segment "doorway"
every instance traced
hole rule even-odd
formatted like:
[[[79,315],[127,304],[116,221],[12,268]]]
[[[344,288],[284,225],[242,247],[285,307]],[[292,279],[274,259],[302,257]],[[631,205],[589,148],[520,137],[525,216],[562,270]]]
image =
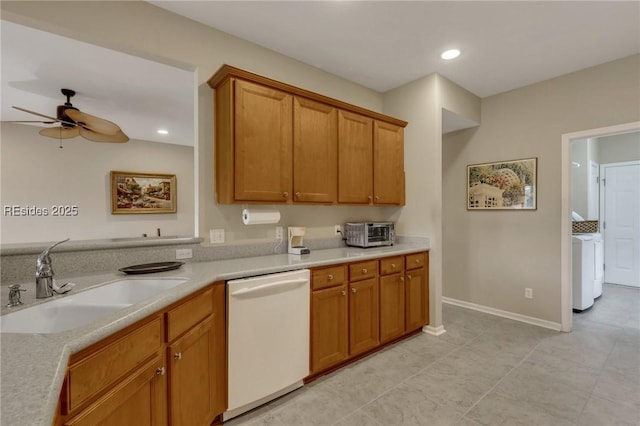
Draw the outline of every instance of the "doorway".
[[[561,139],[561,188],[562,192],[561,207],[561,307],[561,330],[567,332],[571,331],[573,323],[572,312],[572,238],[571,214],[572,210],[571,193],[571,172],[572,168],[571,153],[571,141],[580,139],[609,136],[617,134],[628,133],[640,130],[640,122],[633,122],[624,124],[564,134]]]

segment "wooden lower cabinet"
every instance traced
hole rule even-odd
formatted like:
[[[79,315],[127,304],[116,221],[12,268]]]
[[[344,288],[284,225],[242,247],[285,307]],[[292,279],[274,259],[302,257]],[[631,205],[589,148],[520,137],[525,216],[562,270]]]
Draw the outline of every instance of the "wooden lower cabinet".
[[[356,282],[349,284],[349,354],[352,356],[365,352],[379,345],[379,327],[378,304],[379,294],[377,277],[365,280]]]
[[[380,340],[382,344],[398,337],[405,333],[405,286],[403,272],[380,277]]]
[[[369,351],[379,345],[378,292],[377,265],[372,266],[369,262],[356,268],[351,267],[351,275],[358,271],[357,281],[347,283],[343,266],[315,270],[312,274],[311,317],[311,351],[310,370],[312,374],[328,369],[356,355]],[[325,279],[332,276],[331,280]],[[326,288],[329,284],[333,287]],[[364,269],[366,275],[362,275]]]
[[[425,277],[425,268],[421,268],[413,270],[407,271],[405,279],[405,308],[406,330],[411,331],[421,327],[429,322],[428,313],[428,286]]]
[[[347,283],[341,285],[312,292],[311,311],[311,362],[310,371],[314,373],[324,370],[345,360],[348,356],[348,316],[347,293]]]
[[[310,380],[329,370],[351,361],[386,344],[416,331],[429,322],[428,252],[405,255],[348,264],[348,278],[344,277],[345,264],[320,268],[312,270],[311,320],[311,339]]]
[[[219,284],[186,301],[166,314],[167,322],[168,336],[172,336],[171,330],[186,330],[180,335],[174,340],[167,343],[169,417],[171,425],[208,425],[226,409],[226,390],[225,337],[225,308],[224,285]]]
[[[214,417],[214,401],[216,377],[215,368],[213,364],[215,345],[214,320],[212,315],[182,337],[178,339],[167,348],[169,384],[169,405],[171,425],[201,425],[210,424]]]
[[[216,283],[121,331],[71,356],[60,400],[60,410],[53,425],[155,426],[210,425],[226,408],[226,362],[225,287],[223,282]]]
[[[127,378],[73,418],[62,424],[70,426],[93,426],[97,425],[112,426],[148,426],[163,425],[167,423],[166,412],[166,383],[164,371],[159,365],[164,365],[160,355],[130,374]]]

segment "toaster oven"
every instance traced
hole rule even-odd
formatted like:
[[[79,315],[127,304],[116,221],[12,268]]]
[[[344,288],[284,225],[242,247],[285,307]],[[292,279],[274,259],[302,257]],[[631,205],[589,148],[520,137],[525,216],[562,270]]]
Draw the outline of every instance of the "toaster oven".
[[[345,224],[345,245],[366,248],[370,247],[389,246],[394,244],[395,240],[394,222],[351,222]]]

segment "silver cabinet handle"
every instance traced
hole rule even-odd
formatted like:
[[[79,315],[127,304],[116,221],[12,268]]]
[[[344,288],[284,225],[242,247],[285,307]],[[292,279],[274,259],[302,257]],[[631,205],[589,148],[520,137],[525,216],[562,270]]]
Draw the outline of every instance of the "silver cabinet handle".
[[[404,281],[404,277],[400,277],[400,282],[403,282]]]
[[[420,259],[415,259],[415,261],[418,265],[420,263]]]
[[[372,196],[370,195],[367,197],[370,202],[372,200]]]
[[[156,375],[164,375],[165,373],[165,368],[163,367],[158,367],[156,370]]]
[[[375,196],[375,200],[377,201],[381,198],[379,196]]]
[[[393,269],[397,268],[396,267],[396,266],[393,262],[391,265],[392,270]]]
[[[174,353],[174,358],[175,360],[179,360],[183,357],[182,356],[181,352],[176,352],[178,353]]]
[[[333,275],[331,274],[330,273],[327,277],[327,280],[330,281],[334,279]]]
[[[354,294],[355,293],[357,292],[356,288],[352,288],[351,290]]]
[[[285,191],[284,193],[283,191],[283,195],[286,199],[287,197],[288,199],[289,193]]]
[[[407,277],[408,280],[411,280],[412,278],[410,274],[408,274]]]
[[[369,271],[365,268],[363,268],[362,271],[363,274],[365,274]]]
[[[345,296],[346,295],[346,291],[342,290],[341,293],[341,295]]]
[[[296,198],[300,198],[301,193],[300,192],[296,192],[295,195]]]

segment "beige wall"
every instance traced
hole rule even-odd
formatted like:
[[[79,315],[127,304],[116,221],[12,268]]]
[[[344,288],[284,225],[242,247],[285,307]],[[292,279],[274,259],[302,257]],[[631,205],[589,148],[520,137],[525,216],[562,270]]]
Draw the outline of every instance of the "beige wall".
[[[435,73],[390,91],[384,94],[384,113],[403,117],[410,122],[405,131],[406,206],[397,215],[399,232],[408,235],[429,237],[431,245],[430,258],[430,277],[431,327],[442,326],[441,303],[443,254],[442,249],[442,112],[445,107],[451,112],[468,120],[480,120],[480,98]]]
[[[99,1],[79,2],[19,2],[1,1],[2,18],[33,27],[170,64],[197,70],[199,83],[198,151],[200,235],[207,238],[209,228],[225,228],[227,241],[268,239],[275,236],[274,227],[265,225],[248,227],[241,223],[241,206],[219,206],[213,200],[213,92],[205,83],[223,63],[227,63],[245,69],[375,111],[382,111],[382,95],[376,92],[266,49],[166,11],[144,2],[103,2]],[[352,220],[373,220],[394,219],[401,208],[289,206],[281,208],[283,226],[307,225],[309,236],[334,236],[333,225]]]
[[[193,147],[133,140],[125,144],[104,144],[91,142],[79,137],[63,141],[61,150],[58,141],[38,135],[35,128],[30,126],[3,123],[1,127],[2,143],[0,165],[2,172],[1,190],[3,207],[12,205],[46,208],[50,214],[43,216],[13,216],[3,213],[1,225],[2,243],[35,242],[61,240],[69,237],[73,239],[98,239],[124,237],[140,237],[144,233],[154,237],[159,227],[163,236],[193,235],[194,219]],[[111,215],[110,174],[112,170],[158,173],[170,170],[177,175],[177,214],[129,215]],[[75,205],[79,208],[77,216],[52,216],[53,205]]]
[[[632,132],[623,134],[597,138],[598,157],[600,164],[632,161],[640,160],[640,132]]]
[[[465,119],[477,123],[481,123],[481,99],[472,93],[448,79],[440,75],[437,75],[438,89],[441,107]]]
[[[561,320],[560,294],[561,194],[561,134],[636,121],[640,119],[640,89],[638,78],[640,74],[640,54],[483,99],[481,127],[447,134],[443,142],[443,183],[444,187],[443,220],[444,235],[443,296],[557,323]],[[529,157],[538,157],[537,211],[467,211],[465,207],[466,191],[466,166],[470,164]],[[533,299],[524,299],[524,287],[533,288]]]

